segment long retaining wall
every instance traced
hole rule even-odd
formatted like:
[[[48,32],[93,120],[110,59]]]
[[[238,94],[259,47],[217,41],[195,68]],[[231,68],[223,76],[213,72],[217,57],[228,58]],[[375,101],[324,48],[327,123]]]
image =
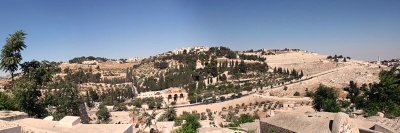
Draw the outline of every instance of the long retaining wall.
[[[311,99],[306,97],[300,98],[290,98],[280,97],[264,96],[256,94],[250,94],[252,95],[247,95],[240,98],[235,99],[227,101],[215,103],[199,105],[197,106],[192,106],[176,108],[178,116],[182,114],[185,110],[187,112],[191,112],[195,111],[200,113],[201,112],[206,112],[207,109],[210,109],[212,111],[221,111],[223,107],[229,108],[227,107],[232,106],[234,107],[238,104],[240,105],[244,103],[245,104],[253,103],[258,102],[269,102],[267,101],[274,102],[282,102],[280,103],[288,102],[292,102],[298,104],[302,104],[306,105],[311,103]]]

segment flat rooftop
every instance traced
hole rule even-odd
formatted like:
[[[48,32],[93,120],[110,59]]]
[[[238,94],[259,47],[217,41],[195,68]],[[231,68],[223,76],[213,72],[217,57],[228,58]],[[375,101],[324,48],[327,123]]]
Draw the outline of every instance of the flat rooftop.
[[[270,117],[262,119],[261,120],[262,123],[266,123],[279,127],[287,129],[293,131],[298,132],[302,132],[307,133],[305,132],[314,133],[331,133],[330,127],[329,126],[332,119],[333,122],[334,116],[335,115],[327,113],[323,115],[315,114],[306,115],[301,113],[282,113],[272,117]]]
[[[10,128],[14,127],[18,127],[19,126],[15,123],[10,122],[6,121],[0,120],[0,133],[1,131],[1,130]]]
[[[49,121],[40,119],[26,118],[27,119],[23,119],[15,121],[17,123],[22,126],[22,127],[25,131],[27,129],[33,131],[47,131],[51,132],[70,133],[86,133],[90,132],[99,133],[119,133],[132,132],[132,125],[130,124],[77,124],[73,126],[64,126],[60,125],[58,121]]]
[[[230,129],[225,128],[213,127],[202,127],[198,129],[197,128],[198,133],[234,133],[236,132]]]

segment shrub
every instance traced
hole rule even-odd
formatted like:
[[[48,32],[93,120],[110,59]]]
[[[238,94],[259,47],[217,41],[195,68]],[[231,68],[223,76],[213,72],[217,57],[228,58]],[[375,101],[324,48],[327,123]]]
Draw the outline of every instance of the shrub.
[[[104,104],[103,104],[99,106],[99,109],[96,113],[96,115],[101,122],[107,122],[110,116],[110,114]]]
[[[118,104],[114,105],[113,109],[116,111],[127,111],[128,110],[126,106],[122,104]]]
[[[336,91],[332,88],[322,85],[320,85],[317,90],[314,94],[312,98],[313,98],[313,106],[317,111],[321,111],[322,110],[328,112],[339,112],[340,110],[339,104],[337,103],[337,99],[338,97]]]

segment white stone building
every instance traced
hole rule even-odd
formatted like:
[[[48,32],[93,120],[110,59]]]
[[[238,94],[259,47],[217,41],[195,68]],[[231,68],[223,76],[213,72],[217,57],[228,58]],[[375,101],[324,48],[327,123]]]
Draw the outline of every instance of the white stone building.
[[[171,103],[174,102],[177,104],[187,104],[189,103],[188,94],[185,89],[174,87],[173,88],[165,89],[166,90],[157,91],[143,92],[139,94],[138,94],[137,98],[153,98],[162,97],[163,99],[163,103],[167,105],[173,104]]]

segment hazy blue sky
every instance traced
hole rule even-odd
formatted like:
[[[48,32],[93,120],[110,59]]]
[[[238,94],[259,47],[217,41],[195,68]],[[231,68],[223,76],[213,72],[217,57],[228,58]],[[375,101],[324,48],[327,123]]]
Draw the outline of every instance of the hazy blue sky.
[[[139,57],[152,55],[183,47],[198,45],[215,46],[224,45],[236,50],[267,48],[297,48],[315,51],[325,54],[341,54],[355,58],[368,60],[375,59],[380,56],[386,59],[400,57],[400,0],[315,0],[311,1],[295,0],[277,0],[273,1],[265,0],[258,1],[246,0],[173,0],[115,1],[87,0],[2,0],[0,4],[0,44],[4,45],[7,35],[19,29],[25,30],[28,34],[26,41],[28,48],[23,52],[24,60],[38,59],[43,60],[65,61],[73,57],[88,55],[116,58]]]

